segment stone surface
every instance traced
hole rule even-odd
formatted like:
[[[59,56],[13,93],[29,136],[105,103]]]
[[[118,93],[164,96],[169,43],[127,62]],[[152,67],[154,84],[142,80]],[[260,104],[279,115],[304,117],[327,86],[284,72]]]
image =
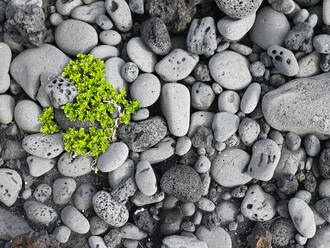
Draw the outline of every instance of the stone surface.
[[[214,139],[219,142],[223,142],[229,139],[238,129],[240,120],[238,116],[228,112],[219,112],[214,116],[212,124],[212,129],[214,133]]]
[[[208,248],[208,246],[206,242],[201,241],[198,239],[194,237],[190,236],[184,236],[173,235],[165,237],[162,241],[162,247],[171,248]]]
[[[321,138],[330,135],[330,129],[329,124],[330,120],[328,114],[330,107],[326,99],[329,91],[329,73],[325,73],[314,77],[293,80],[273,91],[268,92],[263,98],[262,103],[262,108],[264,116],[267,122],[274,128],[281,131],[291,131],[296,133],[299,135],[309,134],[311,133],[316,135]]]
[[[220,185],[226,187],[233,187],[245,184],[252,180],[251,176],[244,172],[249,162],[250,158],[249,154],[242,150],[238,149],[229,149],[220,153],[214,160],[212,164],[211,171],[212,178]]]
[[[64,54],[61,50],[49,44],[45,44],[38,48],[28,49],[22,52],[12,61],[10,69],[10,73],[15,80],[32,99],[35,99],[37,93],[39,88],[40,82],[39,76],[45,71],[56,74],[60,74],[63,70],[70,60],[70,58]]]
[[[73,198],[74,206],[79,210],[85,211],[86,210],[90,209],[92,206],[92,198],[96,191],[95,187],[91,184],[89,183],[85,183],[87,184],[81,184],[75,192]]]
[[[12,96],[5,94],[1,95],[0,96],[0,123],[4,124],[8,124],[13,120],[14,116],[15,103],[15,99]]]
[[[68,153],[66,152],[62,154],[57,163],[57,167],[60,173],[65,176],[70,177],[77,177],[82,176],[89,173],[91,171],[92,157],[88,156],[77,156],[76,158],[72,158],[72,156]]]
[[[230,17],[239,19],[242,18],[247,17],[257,12],[258,9],[262,2],[262,0],[255,0],[257,1],[251,0],[246,0],[242,1],[236,0],[216,0],[216,2],[221,11],[222,11],[227,15]]]
[[[194,202],[198,201],[201,197],[202,185],[201,179],[197,172],[192,168],[188,166],[182,165],[175,165],[175,166],[166,171],[163,175],[160,183],[162,190],[166,193],[174,196],[180,200],[186,202]]]
[[[97,162],[98,168],[103,172],[110,172],[116,169],[122,165],[126,160],[128,156],[129,150],[128,146],[123,142],[116,142],[111,144],[110,145],[106,151],[99,156]]]
[[[267,53],[272,59],[273,64],[277,71],[282,74],[286,76],[294,76],[298,74],[299,72],[299,66],[297,60],[294,55],[293,52],[277,45],[272,45],[267,49]]]
[[[10,207],[15,203],[18,197],[20,191],[22,187],[22,179],[20,175],[14,170],[10,169],[2,168],[0,170],[0,202],[2,202],[5,206]]]
[[[134,175],[135,167],[134,163],[131,159],[127,159],[120,167],[113,171],[108,173],[108,179],[109,185],[113,188],[123,181]]]
[[[107,12],[111,18],[118,30],[122,32],[128,32],[132,27],[132,17],[131,12],[127,3],[125,0],[106,0],[105,3],[105,7]]]
[[[137,186],[140,191],[145,195],[149,196],[154,195],[157,191],[157,183],[156,176],[151,165],[148,161],[142,160],[136,165],[135,180]]]
[[[74,179],[70,178],[63,177],[55,180],[53,184],[53,200],[55,204],[60,205],[64,205],[68,203],[70,201],[73,194],[76,189],[77,185]]]
[[[106,69],[105,70],[105,76],[107,81],[114,86],[115,89],[118,90],[122,88],[128,88],[128,84],[127,83],[121,75],[121,69],[123,65],[124,67],[125,61],[119,57],[114,57],[109,59],[105,62]]]
[[[192,85],[191,90],[191,103],[193,107],[199,110],[207,110],[212,104],[215,98],[215,95],[210,85],[200,82],[196,82]]]
[[[39,121],[39,117],[42,113],[42,110],[39,105],[37,105],[34,101],[28,100],[22,100],[16,104],[14,112],[14,117],[17,124],[22,130],[27,132],[32,133],[40,132],[40,128],[42,124]]]
[[[197,238],[203,241],[207,244],[208,248],[230,248],[232,247],[232,243],[231,238],[227,232],[221,227],[220,226],[215,228],[211,230],[208,230],[205,226],[201,226],[197,229],[196,234]]]
[[[76,7],[72,12],[71,15],[74,19],[80,20],[89,23],[95,23],[96,21],[96,17],[100,15],[105,14],[105,5],[103,1],[97,1],[93,3],[92,3],[89,5],[85,5]]]
[[[306,247],[309,248],[327,248],[328,244],[329,246],[330,238],[330,226],[328,225],[329,226],[325,226],[317,230],[316,234],[313,238],[309,240]]]
[[[67,205],[61,212],[61,219],[66,226],[70,228],[73,232],[75,232],[79,234],[84,234],[88,232],[90,228],[90,225],[88,219],[81,213],[75,208],[73,206]]]
[[[171,157],[175,152],[175,141],[173,138],[169,137],[165,137],[164,139],[153,147],[148,149],[149,150],[143,151],[140,155],[140,160],[145,160],[153,164],[159,163]]]
[[[26,159],[29,169],[30,176],[37,177],[44,175],[54,167],[56,163],[56,161],[57,160],[53,159],[42,158],[35,156],[31,155],[33,156],[28,156]]]
[[[56,220],[58,216],[56,211],[52,208],[42,203],[36,201],[30,200],[24,202],[24,207],[25,213],[28,219],[33,222],[36,223],[45,225],[49,225],[50,224]]]
[[[213,79],[217,82],[223,87],[227,89],[236,90],[240,90],[246,88],[252,80],[252,77],[249,71],[249,61],[243,56],[238,53],[231,51],[225,51],[215,54],[209,61],[209,67],[210,73]]]

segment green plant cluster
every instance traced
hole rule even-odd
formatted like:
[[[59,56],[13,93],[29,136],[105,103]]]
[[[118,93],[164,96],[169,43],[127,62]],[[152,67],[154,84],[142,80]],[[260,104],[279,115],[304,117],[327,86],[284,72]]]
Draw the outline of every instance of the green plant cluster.
[[[39,120],[42,124],[40,131],[44,134],[50,134],[55,133],[60,131],[60,127],[55,123],[54,118],[53,108],[51,107],[49,107],[44,109],[43,113],[39,118]]]
[[[72,152],[76,155],[84,155],[89,154],[93,156],[97,156],[105,151],[111,142],[115,141],[116,137],[116,131],[120,124],[126,124],[130,122],[132,113],[133,115],[141,104],[136,100],[131,101],[126,99],[126,93],[125,89],[120,89],[119,92],[110,84],[106,81],[104,73],[105,69],[104,62],[99,59],[95,59],[91,54],[86,55],[79,54],[76,60],[69,62],[61,76],[67,77],[77,88],[78,94],[74,102],[68,103],[62,107],[66,116],[72,121],[78,120],[83,121],[98,122],[101,128],[90,127],[89,130],[73,128],[68,129],[63,135],[63,139],[66,151]],[[55,126],[57,126],[53,119],[52,108],[47,108],[39,120],[43,123],[40,131],[45,134],[53,133],[59,131]]]

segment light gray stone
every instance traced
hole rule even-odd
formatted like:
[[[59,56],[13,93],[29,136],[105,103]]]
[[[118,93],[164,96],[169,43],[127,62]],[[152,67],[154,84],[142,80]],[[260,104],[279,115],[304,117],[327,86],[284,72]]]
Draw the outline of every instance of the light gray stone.
[[[109,172],[113,171],[122,165],[126,160],[128,156],[129,150],[126,144],[122,142],[117,142],[110,144],[110,145],[105,152],[101,154],[98,158],[97,163],[99,170],[103,172]]]
[[[121,67],[125,65],[125,61],[119,57],[115,57],[108,59],[105,63],[106,68],[105,71],[105,76],[107,81],[112,85],[113,85],[116,90],[118,90],[122,88],[128,89],[128,85],[124,78],[121,75]]]
[[[22,187],[22,179],[20,175],[14,170],[10,169],[2,168],[0,170],[0,202],[2,202],[5,206],[10,207],[15,203],[18,197],[18,195]]]
[[[3,94],[4,95],[0,95],[0,123],[3,124],[8,124],[13,121],[14,116],[15,102],[15,100],[11,95]]]
[[[238,149],[229,149],[222,152],[213,160],[211,170],[211,175],[214,180],[219,184],[225,187],[234,187],[245,184],[252,180],[251,176],[244,172],[249,162],[250,158],[249,154],[242,150]]]
[[[5,93],[8,89],[10,85],[10,81],[9,70],[12,57],[12,53],[10,48],[6,43],[2,42],[0,42],[0,57],[2,58],[0,64],[0,94]]]
[[[262,0],[233,0],[216,0],[217,5],[220,9],[223,12],[230,17],[239,19],[247,17],[255,13],[258,9],[262,2]]]
[[[161,248],[208,248],[207,243],[198,239],[194,237],[188,236],[184,236],[173,235],[165,237],[162,241],[162,245]]]
[[[319,185],[318,190],[319,196],[323,198],[330,198],[330,179],[324,179]]]
[[[119,184],[120,182],[125,180],[134,175],[135,166],[133,161],[131,159],[127,159],[122,165],[113,171],[109,172],[108,175],[108,179],[109,185],[113,188]]]
[[[243,113],[248,114],[252,113],[256,108],[261,96],[261,88],[260,84],[256,83],[251,83],[245,91],[242,97],[240,104],[240,108]]]
[[[144,160],[142,160],[136,165],[135,180],[137,186],[140,191],[145,195],[149,196],[154,195],[157,191],[157,182],[155,174],[151,165],[148,161]]]
[[[35,189],[33,193],[33,197],[38,201],[41,202],[46,202],[44,201],[48,200],[52,193],[52,187],[47,184],[39,184]]]
[[[210,73],[213,79],[217,82],[223,87],[227,89],[236,90],[240,90],[246,88],[250,83],[252,79],[249,69],[249,61],[245,57],[238,53],[231,51],[224,51],[214,55],[209,61],[209,67]]]
[[[45,174],[53,168],[55,167],[56,161],[57,160],[53,159],[42,158],[35,156],[31,155],[33,156],[28,156],[26,159],[29,170],[30,175],[34,177],[39,177]]]
[[[96,58],[103,60],[106,60],[112,57],[118,57],[120,53],[118,49],[119,48],[113,47],[115,46],[105,45],[100,45],[95,47],[90,51],[90,55],[91,53],[95,59]]]
[[[243,143],[248,146],[251,146],[257,139],[261,129],[259,124],[254,120],[246,117],[247,118],[242,119],[242,120],[240,123],[238,131],[239,135],[240,138]]]
[[[219,226],[211,230],[207,229],[205,226],[201,226],[197,229],[196,234],[197,238],[205,242],[206,243],[208,248],[231,248],[232,246],[232,242],[230,237],[228,233],[223,228]]]
[[[123,32],[127,32],[132,28],[132,24],[133,24],[131,12],[128,5],[125,0],[106,0],[105,3],[105,7],[107,12],[110,16],[115,25],[119,31]]]
[[[199,126],[203,126],[208,128],[212,128],[211,127],[213,120],[215,114],[211,112],[205,111],[198,111],[191,114],[189,130],[188,132],[188,136],[191,137],[195,132],[198,128]]]
[[[320,54],[317,52],[315,51],[305,56],[298,60],[299,67],[299,71],[296,77],[310,77],[318,74],[321,72],[320,65]]]
[[[71,199],[71,197],[76,189],[76,184],[75,180],[71,178],[67,178],[63,177],[64,178],[59,178],[54,181],[53,186],[53,200],[55,204],[60,205],[64,205],[68,203]]]
[[[188,137],[184,136],[179,138],[178,138],[176,143],[175,152],[177,155],[182,156],[186,154],[190,149],[192,145],[191,139]]]
[[[219,112],[227,112],[232,113],[234,114],[238,112],[240,104],[240,97],[237,92],[230,90],[225,90],[219,95],[218,100],[218,108]]]
[[[90,236],[88,239],[88,243],[90,247],[91,248],[106,248],[108,247],[105,243],[102,237],[96,236]]]
[[[313,41],[313,45],[316,51],[322,54],[330,54],[330,35],[325,34],[322,34],[314,36]]]
[[[273,64],[278,72],[286,76],[294,76],[298,74],[299,70],[299,66],[296,58],[293,53],[289,50],[280,46],[276,45],[272,45],[267,49],[267,53],[272,59]]]
[[[317,230],[316,234],[313,238],[309,240],[306,247],[309,248],[327,248],[330,242],[330,226],[328,225],[329,226],[325,226]]]
[[[96,17],[100,15],[105,14],[105,6],[104,1],[98,1],[93,3],[92,3],[89,5],[85,5],[76,7],[72,12],[71,15],[74,19],[80,20],[89,23],[95,23],[96,21]]]
[[[148,119],[150,115],[150,110],[149,112],[148,108],[140,108],[140,110],[139,108],[133,116],[132,114],[132,120],[135,121],[141,121],[146,120]]]
[[[326,25],[330,25],[330,1],[328,0],[323,0],[323,6],[322,10],[324,11],[322,11],[323,23]]]
[[[99,235],[103,234],[108,230],[109,226],[106,222],[99,217],[97,216],[95,216],[90,219],[90,231],[92,235]]]
[[[166,120],[169,128],[170,133],[175,136],[181,137],[187,134],[189,128],[190,114],[190,95],[189,91],[186,86],[178,83],[169,83],[162,86],[160,101],[161,109]]]
[[[31,133],[33,133],[40,132],[41,122],[39,122],[39,117],[42,113],[42,108],[33,101],[29,100],[22,100],[16,104],[14,112],[14,116],[16,124],[24,131]]]
[[[86,210],[90,209],[92,206],[92,198],[96,191],[95,187],[91,184],[89,183],[85,183],[87,184],[81,184],[78,188],[74,194],[73,198],[74,206],[79,210],[85,211]]]
[[[214,139],[219,142],[223,142],[230,138],[238,129],[240,120],[238,116],[228,112],[220,112],[216,114],[215,113],[212,124],[212,129],[214,133]]]
[[[167,137],[154,146],[145,151],[143,151],[140,155],[140,160],[145,160],[152,164],[160,163],[160,162],[164,161],[174,155],[175,151],[175,141],[173,138]]]
[[[55,221],[56,220],[58,216],[56,211],[52,208],[42,203],[36,201],[30,200],[24,202],[24,210],[27,218],[31,221],[38,224],[48,225]]]
[[[139,74],[139,69],[137,65],[135,63],[131,62],[126,62],[121,68],[121,75],[123,79],[130,83],[137,79],[137,78]]]
[[[61,15],[68,16],[71,14],[72,10],[83,4],[81,0],[75,0],[69,1],[61,0],[57,0],[56,3],[56,9]]]
[[[96,17],[95,22],[98,26],[104,30],[108,30],[112,28],[113,28],[113,24],[109,17],[105,14],[101,14]]]
[[[66,152],[62,154],[57,163],[57,167],[60,173],[65,176],[68,177],[77,177],[82,176],[89,173],[91,171],[92,157],[90,156],[78,156],[74,158],[72,158],[71,154],[67,152]]]
[[[207,110],[212,104],[215,98],[215,95],[210,85],[200,82],[196,82],[192,85],[191,90],[191,103],[193,107],[199,110]]]
[[[75,208],[73,206],[67,205],[61,212],[61,218],[62,222],[74,232],[78,233],[79,234],[84,234],[88,232],[90,228],[90,225],[88,219]]]
[[[141,230],[135,225],[131,223],[127,223],[122,227],[121,226],[120,230],[122,238],[134,240],[140,240],[144,239],[148,236],[147,233],[146,233]]]
[[[104,30],[106,31],[102,31],[99,35],[99,39],[102,43],[106,45],[114,46],[119,45],[122,39],[121,34],[114,30]]]
[[[66,243],[69,239],[71,234],[71,230],[66,226],[59,226],[57,227],[56,227],[53,233],[53,234],[58,242],[62,243]]]
[[[64,52],[70,55],[75,56],[80,53],[87,53],[98,44],[98,36],[96,31],[93,26],[85,22],[77,20],[69,19],[64,21],[59,25],[57,27],[55,33],[55,40],[58,47]]]

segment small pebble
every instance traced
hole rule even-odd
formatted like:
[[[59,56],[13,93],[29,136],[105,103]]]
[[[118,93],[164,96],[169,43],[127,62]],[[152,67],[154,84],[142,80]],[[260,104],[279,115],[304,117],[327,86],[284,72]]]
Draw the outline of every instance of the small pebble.
[[[220,112],[229,112],[234,114],[238,112],[240,104],[240,96],[235,91],[229,90],[225,90],[219,95],[218,102],[218,108]]]

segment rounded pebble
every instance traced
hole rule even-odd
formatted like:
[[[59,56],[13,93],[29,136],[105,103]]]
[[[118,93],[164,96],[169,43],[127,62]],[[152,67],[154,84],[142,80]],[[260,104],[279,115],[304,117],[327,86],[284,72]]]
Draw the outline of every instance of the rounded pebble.
[[[79,234],[84,234],[88,232],[90,228],[90,225],[88,219],[75,208],[72,206],[66,206],[61,212],[61,219],[64,224],[74,232],[78,233]]]

